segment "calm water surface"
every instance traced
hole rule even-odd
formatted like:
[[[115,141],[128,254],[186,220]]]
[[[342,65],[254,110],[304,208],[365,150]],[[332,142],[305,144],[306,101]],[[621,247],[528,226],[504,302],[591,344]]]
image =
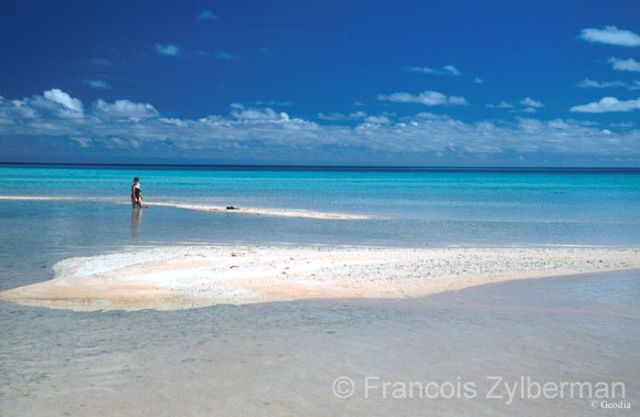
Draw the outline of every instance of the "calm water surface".
[[[187,311],[78,313],[0,303],[0,416],[118,415],[135,416],[278,415],[478,415],[511,416],[604,415],[586,400],[548,401],[517,400],[512,404],[482,398],[489,388],[487,376],[503,376],[509,383],[530,375],[537,381],[622,381],[635,408],[640,396],[640,273],[632,271],[575,278],[544,279],[499,284],[414,300],[393,301],[331,300],[239,306],[218,306]],[[640,246],[640,174],[636,172],[582,172],[374,171],[191,169],[28,167],[0,166],[0,195],[77,196],[76,201],[0,201],[0,289],[51,278],[53,263],[70,256],[91,255],[138,246],[223,243],[272,244],[327,244],[421,246],[597,245]],[[131,177],[141,176],[146,201],[181,201],[205,204],[293,208],[373,214],[384,218],[367,221],[327,221],[203,213],[155,206],[136,215],[129,206],[83,200],[87,198],[119,199],[127,203]],[[480,396],[472,400],[447,400],[363,398],[362,382],[367,375],[393,382],[474,381]],[[343,401],[332,394],[333,379],[345,375],[356,383],[355,397]],[[634,415],[626,410],[614,415]]]
[[[0,289],[43,279],[56,261],[71,256],[83,256],[118,250],[134,245],[148,246],[174,244],[227,243],[273,244],[341,244],[407,246],[640,245],[640,171],[594,171],[528,172],[463,170],[455,171],[388,170],[220,169],[186,169],[151,167],[49,167],[0,166],[0,195],[69,196],[78,197],[73,201],[0,201]],[[128,201],[131,178],[140,176],[146,201],[175,201],[245,207],[274,207],[371,214],[379,216],[379,220],[355,221],[335,221],[213,214],[155,206],[136,215],[129,206],[82,200],[89,198],[104,198]]]

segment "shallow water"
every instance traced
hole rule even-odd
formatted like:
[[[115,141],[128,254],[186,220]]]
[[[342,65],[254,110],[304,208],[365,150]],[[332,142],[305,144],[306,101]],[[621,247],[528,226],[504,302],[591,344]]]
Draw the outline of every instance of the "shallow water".
[[[369,245],[421,247],[426,246],[594,245],[640,246],[640,171],[544,171],[528,172],[494,171],[345,170],[261,169],[181,169],[138,167],[30,167],[0,166],[0,195],[76,196],[78,201],[0,201],[0,290],[51,277],[50,267],[56,262],[69,256],[87,256],[137,245],[144,246],[209,243]],[[149,201],[177,201],[224,206],[298,208],[322,211],[371,214],[384,217],[376,220],[336,221],[207,213],[155,206],[136,215],[128,206],[82,201],[86,198],[118,198],[127,204],[130,181],[134,175],[141,177],[145,198]]]
[[[243,306],[223,306],[176,312],[142,312],[78,313],[0,304],[1,335],[0,342],[0,414],[4,416],[115,415],[159,416],[240,415],[331,415],[479,415],[508,416],[607,415],[607,410],[592,408],[589,398],[539,399],[516,397],[510,404],[504,387],[495,392],[505,398],[485,398],[495,380],[487,377],[501,377],[511,385],[530,375],[534,382],[623,382],[627,401],[637,408],[640,391],[640,273],[636,272],[529,280],[480,287],[415,300],[393,301],[344,300],[340,301],[314,301]],[[376,378],[373,384],[392,383],[475,383],[476,397],[454,399],[383,396],[381,388],[369,390],[369,399],[365,399],[364,377]],[[333,381],[342,375],[352,379],[356,390],[349,399],[339,399],[332,392]],[[618,411],[616,415],[634,415],[634,409]]]
[[[488,376],[504,376],[510,383],[531,375],[536,381],[625,382],[627,396],[636,408],[640,393],[640,273],[630,272],[588,277],[532,280],[482,287],[410,301],[323,301],[216,307],[174,312],[140,312],[78,313],[0,303],[0,416],[117,415],[156,416],[247,415],[505,415],[603,415],[605,410],[593,409],[588,399],[516,400],[508,406],[504,400],[486,399]],[[52,264],[70,256],[89,256],[135,246],[228,243],[420,246],[640,245],[640,173],[631,172],[468,172],[249,170],[212,170],[68,168],[20,168],[0,166],[0,195],[78,196],[78,201],[0,201],[0,290],[50,278]],[[295,208],[386,216],[385,220],[335,221],[216,214],[155,207],[137,214],[127,206],[81,201],[86,197],[128,198],[129,181],[135,174],[142,178],[145,198],[222,205]],[[474,382],[479,395],[472,399],[381,398],[379,390],[364,400],[362,384],[366,375],[390,382]],[[338,399],[332,392],[332,382],[341,375],[353,379],[356,389],[351,399]],[[635,411],[622,410],[615,415],[631,415]]]

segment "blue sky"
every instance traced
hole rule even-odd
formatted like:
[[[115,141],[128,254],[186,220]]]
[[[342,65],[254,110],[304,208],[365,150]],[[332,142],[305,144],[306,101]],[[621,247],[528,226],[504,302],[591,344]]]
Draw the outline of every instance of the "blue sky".
[[[313,1],[156,1],[152,2],[4,1],[0,6],[0,161],[74,162],[333,164],[528,166],[640,166],[640,3],[636,1],[448,1]]]

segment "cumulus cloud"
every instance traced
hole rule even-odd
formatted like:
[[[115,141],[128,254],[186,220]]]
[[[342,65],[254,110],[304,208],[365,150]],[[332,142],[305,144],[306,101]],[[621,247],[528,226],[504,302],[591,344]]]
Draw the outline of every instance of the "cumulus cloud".
[[[218,21],[221,19],[211,11],[209,10],[205,10],[198,14],[197,19],[200,21]]]
[[[357,112],[345,113],[335,112],[324,114],[326,113],[318,113],[317,118],[320,120],[330,122],[358,122],[370,124],[387,124],[391,122],[391,117],[395,114],[391,113],[388,113],[373,115],[367,113],[363,111],[355,111]]]
[[[632,58],[626,59],[622,59],[611,57],[608,61],[612,66],[613,69],[619,71],[636,72],[640,72],[640,62],[636,61]]]
[[[598,101],[582,105],[573,106],[570,110],[571,112],[594,113],[617,112],[627,112],[640,109],[640,99],[630,100],[620,100],[614,97],[604,97]]]
[[[359,114],[351,123],[332,123],[322,124],[264,107],[250,107],[234,103],[227,114],[208,116],[194,119],[168,117],[161,114],[150,104],[132,102],[125,99],[108,102],[100,100],[87,107],[83,116],[72,117],[82,105],[65,92],[49,90],[48,94],[13,100],[0,98],[0,145],[19,142],[29,155],[43,147],[54,153],[65,147],[88,154],[121,158],[124,150],[144,153],[145,157],[175,158],[177,153],[184,160],[208,160],[317,163],[321,162],[377,162],[427,164],[445,163],[492,164],[499,163],[512,164],[521,157],[544,162],[552,158],[557,164],[584,159],[590,163],[601,161],[605,164],[640,164],[640,130],[628,128],[623,132],[616,132],[612,126],[602,127],[592,122],[567,119],[547,121],[521,117],[513,121],[482,121],[470,123],[446,116],[427,113],[404,116]]]
[[[526,97],[520,101],[520,104],[527,107],[536,108],[543,108],[544,106],[545,105],[541,102],[537,100],[535,100],[529,97]]]
[[[381,125],[385,125],[391,123],[391,121],[389,117],[383,115],[373,116],[374,115],[365,117],[364,122],[369,125],[374,125],[376,124]]]
[[[154,47],[155,52],[160,55],[165,56],[169,56],[174,57],[179,55],[180,53],[180,49],[177,45],[169,43],[170,44],[163,44],[157,43]]]
[[[67,93],[55,88],[44,92],[43,96],[46,99],[59,104],[72,111],[82,113],[83,111],[83,106],[80,100],[72,97]]]
[[[531,98],[531,97],[527,97],[519,101],[520,108],[517,108],[511,103],[504,101],[495,104],[491,103],[486,105],[487,108],[494,109],[511,109],[511,112],[515,113],[518,112],[531,113],[535,113],[539,109],[544,107],[544,104],[540,101]]]
[[[84,83],[90,87],[94,89],[99,89],[104,90],[111,89],[111,85],[107,82],[104,80],[98,79],[94,79],[96,80],[85,80]]]
[[[445,65],[442,69],[442,71],[450,75],[458,76],[462,74],[455,66],[451,65]]]
[[[270,108],[248,108],[241,104],[237,103],[234,103],[230,106],[232,110],[230,113],[236,119],[247,121],[289,121],[289,115],[283,111],[279,113]]]
[[[464,97],[454,96],[448,96],[442,93],[434,91],[425,91],[415,95],[405,92],[398,92],[387,95],[377,95],[378,100],[399,103],[419,103],[427,106],[450,105],[467,105],[468,103]]]
[[[369,116],[368,114],[362,111],[355,111],[357,112],[345,113],[336,112],[326,113],[318,113],[317,117],[319,120],[328,121],[349,121],[362,120]]]
[[[435,69],[427,66],[422,66],[406,67],[404,71],[415,73],[429,74],[444,75],[458,76],[462,75],[462,72],[458,70],[455,66],[451,65],[445,65],[439,69]]]
[[[456,96],[449,96],[448,101],[449,104],[456,105],[467,105],[469,104],[465,98],[464,97]]]
[[[596,81],[588,79],[584,79],[577,84],[578,87],[583,88],[605,89],[614,88],[627,88],[631,89],[634,87],[628,83],[621,81],[617,80],[613,81]]]
[[[630,31],[619,29],[615,26],[606,26],[600,29],[588,28],[582,30],[579,36],[581,39],[589,42],[612,45],[630,47],[635,47],[640,46],[640,35]]]
[[[512,109],[514,106],[510,103],[504,101],[494,104],[487,104],[486,108],[499,109]]]
[[[94,113],[102,117],[113,118],[143,119],[156,117],[160,115],[155,108],[150,104],[132,102],[128,100],[117,100],[112,103],[108,103],[100,99],[93,106]]]

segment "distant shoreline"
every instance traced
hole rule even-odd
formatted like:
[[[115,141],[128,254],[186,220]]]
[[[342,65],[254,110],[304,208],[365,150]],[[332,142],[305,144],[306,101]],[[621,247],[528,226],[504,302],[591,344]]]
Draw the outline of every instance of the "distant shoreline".
[[[636,174],[640,173],[640,167],[512,167],[484,166],[407,166],[363,165],[315,165],[253,164],[188,164],[166,163],[84,163],[52,162],[0,162],[0,167],[25,167],[86,168],[90,167],[104,169],[138,168],[143,169],[165,168],[179,170],[222,170],[245,171],[255,170],[276,171],[319,171],[352,172],[466,172],[471,173],[475,172],[518,173],[629,173]]]

